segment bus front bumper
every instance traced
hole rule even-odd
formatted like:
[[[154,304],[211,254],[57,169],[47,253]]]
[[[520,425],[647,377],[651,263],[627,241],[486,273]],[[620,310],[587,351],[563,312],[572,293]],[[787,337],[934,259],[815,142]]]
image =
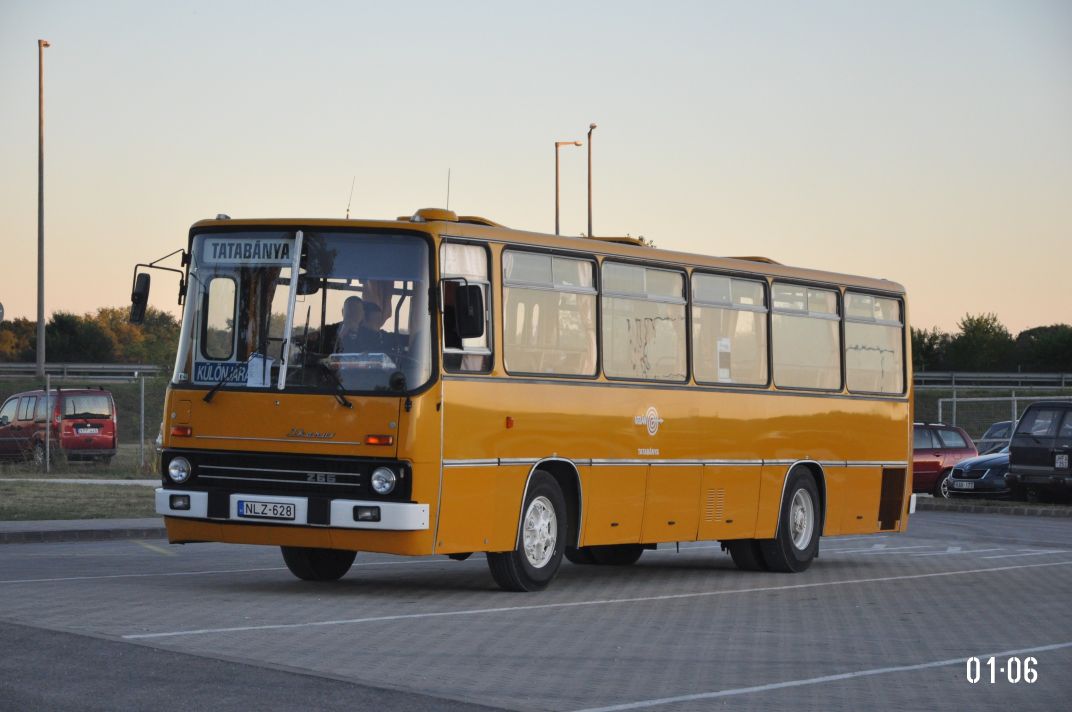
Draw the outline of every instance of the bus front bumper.
[[[227,495],[229,499],[226,516],[209,516],[209,493],[199,491],[157,488],[155,492],[155,508],[157,513],[167,517],[179,517],[220,522],[238,522],[254,524],[274,524],[304,526],[324,526],[337,528],[400,531],[428,530],[429,526],[429,504],[339,499],[331,499],[327,521],[310,521],[308,499],[304,497],[234,493]],[[251,514],[245,503],[254,504],[264,514]]]

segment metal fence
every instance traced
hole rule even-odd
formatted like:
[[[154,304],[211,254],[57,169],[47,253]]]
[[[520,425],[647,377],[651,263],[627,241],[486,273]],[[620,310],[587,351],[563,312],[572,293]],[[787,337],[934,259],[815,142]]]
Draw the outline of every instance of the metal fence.
[[[153,377],[161,374],[163,369],[159,366],[148,364],[110,364],[88,363],[45,363],[45,375],[66,379],[74,379],[83,378],[95,381],[132,381],[145,376]],[[0,379],[14,379],[35,378],[37,374],[35,363],[23,363],[0,363]]]
[[[1072,401],[1072,396],[1067,393],[1043,394],[1033,392],[1029,394],[1019,395],[1014,392],[1010,396],[998,397],[968,397],[958,396],[939,398],[937,402],[937,422],[946,423],[964,428],[974,440],[979,440],[990,426],[1001,421],[1017,421],[1027,407],[1033,403],[1044,400]]]

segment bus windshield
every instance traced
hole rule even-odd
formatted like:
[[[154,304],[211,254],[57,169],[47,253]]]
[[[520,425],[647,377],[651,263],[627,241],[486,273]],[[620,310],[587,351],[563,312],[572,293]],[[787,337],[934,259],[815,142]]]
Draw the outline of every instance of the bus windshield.
[[[419,388],[431,378],[431,353],[429,297],[429,246],[422,238],[412,235],[338,231],[261,231],[203,233],[195,236],[192,248],[188,302],[174,381],[199,385],[312,392],[403,393]]]

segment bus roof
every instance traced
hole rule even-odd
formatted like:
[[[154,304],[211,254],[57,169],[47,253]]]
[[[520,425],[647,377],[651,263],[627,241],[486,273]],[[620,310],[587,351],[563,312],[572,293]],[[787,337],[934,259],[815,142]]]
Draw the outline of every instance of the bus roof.
[[[752,256],[732,257],[717,257],[669,250],[641,245],[636,238],[578,237],[548,234],[508,228],[478,216],[456,216],[452,211],[440,209],[423,209],[411,216],[394,220],[269,218],[261,219],[209,219],[198,221],[190,230],[208,227],[273,226],[300,227],[416,229],[448,236],[471,238],[506,244],[534,246],[672,265],[682,265],[852,287],[898,294],[905,293],[904,286],[892,281],[820,270],[787,266],[765,257]]]

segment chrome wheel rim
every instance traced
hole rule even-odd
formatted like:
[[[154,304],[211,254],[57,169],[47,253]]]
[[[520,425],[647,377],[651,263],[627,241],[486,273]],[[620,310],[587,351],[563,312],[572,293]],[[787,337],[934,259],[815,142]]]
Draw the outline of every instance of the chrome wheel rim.
[[[543,496],[538,496],[530,503],[525,514],[523,533],[523,546],[525,555],[528,562],[533,568],[542,568],[551,560],[557,541],[557,517],[553,507],[549,500]]]
[[[803,551],[809,545],[813,535],[815,523],[815,516],[812,497],[806,489],[799,489],[794,493],[789,512],[789,525],[791,538],[796,549]]]
[[[943,498],[950,498],[949,489],[950,485],[948,476],[941,481],[939,489],[940,495]]]

